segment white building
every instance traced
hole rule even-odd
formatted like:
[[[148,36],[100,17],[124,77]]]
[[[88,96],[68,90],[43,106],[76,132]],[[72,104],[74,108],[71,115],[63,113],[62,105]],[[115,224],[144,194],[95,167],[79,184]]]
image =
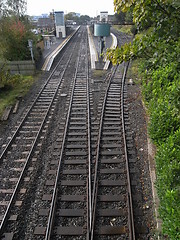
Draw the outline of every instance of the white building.
[[[64,12],[62,11],[57,11],[59,12],[55,12],[55,19],[56,33],[56,37],[59,38],[65,38],[66,36],[66,32],[64,18]]]
[[[108,12],[106,11],[102,11],[104,12],[100,12],[100,22],[108,22]]]

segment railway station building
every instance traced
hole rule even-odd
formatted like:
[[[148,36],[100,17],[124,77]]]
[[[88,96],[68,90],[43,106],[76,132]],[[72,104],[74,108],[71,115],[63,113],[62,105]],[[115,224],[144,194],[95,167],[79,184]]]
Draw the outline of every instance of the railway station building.
[[[64,17],[64,12],[62,11],[59,11],[55,12],[55,19],[56,33],[56,37],[59,38],[65,38],[66,36],[66,31]]]

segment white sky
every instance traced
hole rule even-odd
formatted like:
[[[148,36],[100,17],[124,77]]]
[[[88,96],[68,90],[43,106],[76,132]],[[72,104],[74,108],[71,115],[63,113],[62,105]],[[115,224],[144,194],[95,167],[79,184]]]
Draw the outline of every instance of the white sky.
[[[48,13],[48,14],[53,11],[51,10],[54,9],[54,11],[64,11],[65,14],[72,12],[80,13],[82,15],[89,15],[90,17],[94,17],[98,15],[101,11],[108,11],[108,14],[114,14],[114,9],[113,0],[62,0],[27,0],[27,14],[30,15],[40,15],[44,13]]]

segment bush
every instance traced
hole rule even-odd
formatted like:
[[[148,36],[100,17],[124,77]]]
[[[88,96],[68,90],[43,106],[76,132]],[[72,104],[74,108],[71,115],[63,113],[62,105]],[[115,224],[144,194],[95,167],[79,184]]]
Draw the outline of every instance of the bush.
[[[162,144],[166,139],[167,138],[171,135],[180,127],[180,123],[179,119],[174,110],[174,106],[170,104],[168,100],[165,98],[161,98],[157,100],[157,102],[151,101],[153,102],[150,107],[151,111],[149,127],[148,129],[151,139],[158,145]]]
[[[145,76],[144,75],[143,88],[143,94],[147,103],[149,103],[151,99],[157,100],[160,97],[166,95],[168,95],[168,92],[166,91],[170,91],[169,86],[171,89],[172,84],[174,84],[174,82],[179,82],[180,78],[178,73],[177,70],[177,63],[170,63],[165,66],[161,66],[156,69],[155,69],[149,73]]]
[[[0,45],[2,49],[2,50],[1,54],[3,58],[9,61],[24,60],[30,60],[31,58],[31,54],[28,45],[28,41],[29,39],[33,40],[33,50],[35,61],[38,61],[40,57],[41,52],[40,51],[36,49],[37,40],[38,40],[37,36],[31,31],[31,27],[27,19],[22,18],[22,19],[17,18],[13,17],[3,17],[0,22]]]
[[[152,70],[147,76],[152,80],[144,80],[143,87],[143,93],[146,103],[148,104],[150,116],[149,132],[151,137],[155,144],[159,145],[161,144],[180,127],[180,97],[178,97],[180,90],[180,77],[177,70],[177,63],[170,63],[163,67],[161,65],[158,69]]]
[[[150,117],[149,134],[159,149],[156,157],[157,167],[157,183],[158,193],[160,200],[160,214],[163,221],[163,232],[167,235],[168,239],[175,240],[180,239],[180,165],[180,77],[180,69],[179,58],[180,49],[179,26],[179,0],[161,1],[148,1],[144,0],[140,1],[124,0],[125,1],[114,0],[115,10],[127,12],[129,10],[133,10],[133,21],[137,26],[139,34],[136,35],[132,42],[127,45],[108,51],[108,57],[113,63],[121,63],[132,58],[139,58],[141,61],[141,66],[143,82],[143,95]],[[141,31],[146,29],[146,31]]]
[[[135,35],[137,33],[137,29],[135,25],[132,25],[130,30],[133,35]]]
[[[0,66],[0,89],[3,88],[10,82],[11,76],[9,72],[6,68],[5,63],[1,63],[3,64]]]
[[[143,96],[148,108],[150,119],[148,130],[151,138],[157,146],[158,151],[155,158],[156,163],[157,185],[158,196],[160,200],[159,211],[162,222],[163,233],[167,235],[168,239],[175,240],[180,239],[180,222],[179,218],[180,214],[180,79],[178,58],[175,49],[179,49],[179,41],[174,47],[174,51],[168,46],[164,50],[165,54],[163,55],[162,50],[153,55],[154,58],[148,60],[148,65],[146,60],[142,63],[143,83]]]
[[[174,135],[170,136],[167,140],[166,143],[162,144],[157,153],[156,158],[157,182],[157,186],[158,194],[160,201],[160,209],[159,207],[160,216],[163,221],[163,232],[167,234],[170,238],[175,240],[180,239],[180,217],[179,219],[180,213],[180,127]]]
[[[0,68],[0,90],[5,89],[9,89],[13,87],[18,83],[19,83],[20,79],[21,79],[20,75],[11,75],[8,69],[7,68],[5,63],[1,65]]]

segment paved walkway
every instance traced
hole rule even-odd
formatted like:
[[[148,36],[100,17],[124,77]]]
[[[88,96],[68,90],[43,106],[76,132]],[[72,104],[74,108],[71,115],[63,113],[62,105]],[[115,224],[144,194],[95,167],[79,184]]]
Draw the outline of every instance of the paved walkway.
[[[43,54],[43,59],[45,60],[48,56],[49,55],[62,43],[65,39],[57,39],[56,37],[56,42],[52,43],[50,46],[50,48],[46,47],[45,47],[42,56]]]
[[[58,49],[60,45],[61,47],[62,42],[63,44],[64,39],[56,39],[56,42],[54,44],[50,45],[50,49],[49,47],[47,48],[46,46],[43,52],[43,64],[41,70],[48,71],[50,70],[52,64],[54,59],[52,57],[55,53],[57,48]]]
[[[89,26],[87,26],[88,35],[89,45],[90,50],[91,62],[91,68],[94,69],[95,69],[95,62],[98,61],[98,54],[97,49],[95,45],[93,37],[90,31]]]

